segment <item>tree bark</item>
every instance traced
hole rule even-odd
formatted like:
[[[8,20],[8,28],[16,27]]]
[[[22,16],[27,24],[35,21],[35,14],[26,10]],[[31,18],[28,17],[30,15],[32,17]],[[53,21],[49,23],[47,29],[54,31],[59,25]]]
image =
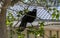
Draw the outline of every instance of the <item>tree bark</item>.
[[[11,1],[12,0],[4,0],[4,3],[1,9],[0,18],[0,38],[8,38],[7,33],[6,22],[6,10],[9,5]]]

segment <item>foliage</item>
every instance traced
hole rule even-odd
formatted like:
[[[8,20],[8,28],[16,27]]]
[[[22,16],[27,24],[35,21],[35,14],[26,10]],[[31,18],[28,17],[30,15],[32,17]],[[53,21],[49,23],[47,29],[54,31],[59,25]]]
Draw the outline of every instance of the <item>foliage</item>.
[[[36,35],[36,36],[40,35],[41,37],[44,31],[43,26],[45,25],[43,23],[45,22],[41,22],[40,24],[39,22],[40,26],[37,30],[35,27],[29,27],[30,31],[29,29],[28,33],[32,33]],[[15,21],[15,19],[13,15],[14,14],[8,13],[8,15],[6,19],[6,24],[9,25],[10,29],[10,33],[11,37],[9,38],[12,38],[12,35],[16,33],[11,29],[13,28],[12,25],[13,25],[13,21]],[[18,38],[24,38],[24,33],[23,35],[20,31],[19,32],[17,28],[16,30],[15,30],[18,36]],[[18,12],[17,15],[18,13],[17,17],[19,17],[25,13],[23,12],[27,12],[28,10],[26,8],[26,10]]]
[[[60,11],[58,10],[57,9],[57,8],[52,7],[54,8],[50,8],[49,7],[48,12],[50,11],[54,11],[52,13],[52,19],[55,20],[53,19],[59,20],[60,15]]]
[[[9,25],[10,31],[10,38],[12,38],[12,35],[15,34],[16,31],[17,36],[18,34],[18,38],[24,38],[25,34],[24,34],[17,30],[19,29],[16,29],[15,31],[11,28],[14,28],[12,27],[13,23],[15,20],[15,19],[12,13],[9,12],[7,17],[6,18],[6,25]],[[37,36],[43,36],[44,34],[44,22],[39,22],[39,28],[37,27],[31,27],[33,26],[28,27],[29,30],[28,31],[29,35],[31,33],[36,35]],[[53,19],[55,16],[58,20],[59,16],[59,13],[57,15],[56,12],[59,12],[59,11],[54,8],[53,10],[54,10],[52,15]],[[17,17],[19,17],[24,14],[25,14],[29,11],[26,9],[24,11],[20,11],[17,13]],[[53,35],[51,38],[55,38]],[[51,11],[51,9],[48,10]],[[26,13],[24,13],[25,11]]]
[[[31,33],[36,35],[37,36],[43,36],[44,30],[44,22],[40,22],[42,23],[39,23],[39,28],[37,27],[38,28],[33,27],[29,27],[28,33]]]
[[[21,16],[26,14],[29,10],[27,9],[22,10],[24,11],[20,11],[17,13],[17,17],[21,17]]]
[[[53,10],[54,11],[52,15],[52,18],[56,18],[56,20],[59,20],[60,13],[59,12],[55,7]]]
[[[18,36],[18,38],[24,38],[25,35],[19,31],[16,31],[16,32]]]
[[[12,37],[15,33],[16,30],[16,32],[18,36],[18,38],[24,38],[24,34],[23,34],[19,31],[16,29],[15,31],[14,31],[12,26],[14,21],[16,20],[13,15],[12,12],[9,11],[7,16],[6,17],[6,24],[8,28],[9,26],[10,32],[10,38],[14,38]],[[17,17],[19,17],[24,14],[25,11],[27,14],[28,10],[26,8],[24,11],[20,11],[17,13]]]
[[[53,9],[52,18],[55,19],[56,17],[56,20],[59,20],[60,13],[59,12],[56,8],[51,9],[50,7],[49,9],[49,6],[53,6],[54,5],[53,2],[51,1],[50,0],[49,4],[45,1],[47,0],[41,0],[43,1],[37,0],[37,4],[41,5],[42,6],[43,5],[47,7],[45,8],[49,10],[47,11],[52,11]],[[39,28],[31,27],[27,27],[29,28],[28,33],[30,34],[31,33],[36,35],[37,36],[43,36],[44,30],[44,22],[42,22],[40,23],[39,21]],[[15,19],[12,13],[9,12],[7,17],[6,18],[6,25],[7,25],[11,28],[12,28],[13,23],[15,20]],[[23,15],[27,13],[28,11],[28,9],[23,10],[25,11],[20,11],[17,13],[17,17],[19,17]],[[25,35],[20,32],[17,30],[16,31],[16,32],[18,36],[18,38],[24,38]],[[10,28],[10,33],[11,35],[15,33],[12,29],[11,30]],[[12,5],[14,5],[14,1],[11,2],[13,2]],[[13,36],[9,37],[12,38],[12,37]],[[17,2],[16,0],[15,3]],[[56,37],[51,37],[54,38]],[[53,5],[51,5],[52,3]],[[25,12],[26,12],[26,13],[25,13]]]
[[[12,15],[9,11],[7,18],[6,16],[6,25],[10,25],[12,22],[13,24],[13,22],[15,19],[13,15],[13,13]]]

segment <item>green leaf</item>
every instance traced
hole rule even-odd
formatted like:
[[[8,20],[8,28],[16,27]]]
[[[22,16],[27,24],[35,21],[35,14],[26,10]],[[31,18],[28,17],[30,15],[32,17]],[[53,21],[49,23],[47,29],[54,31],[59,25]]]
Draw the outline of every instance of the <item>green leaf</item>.
[[[9,25],[10,23],[7,19],[6,21],[6,25]]]
[[[20,17],[20,15],[17,15],[17,17]]]
[[[18,14],[21,15],[19,14],[23,15],[23,11],[19,11]]]
[[[52,18],[55,18],[56,15],[54,11],[52,14]]]
[[[57,21],[59,18],[59,14],[57,14],[56,17]]]
[[[25,9],[24,12],[26,13],[30,10],[27,9]]]
[[[18,38],[24,38],[25,35],[24,34],[20,34],[19,36],[18,34]]]
[[[58,10],[55,8],[53,8],[53,10]]]
[[[38,3],[40,3],[40,0],[37,0]]]
[[[50,8],[47,10],[51,11],[53,9]]]
[[[57,10],[57,13],[59,13],[59,10]]]

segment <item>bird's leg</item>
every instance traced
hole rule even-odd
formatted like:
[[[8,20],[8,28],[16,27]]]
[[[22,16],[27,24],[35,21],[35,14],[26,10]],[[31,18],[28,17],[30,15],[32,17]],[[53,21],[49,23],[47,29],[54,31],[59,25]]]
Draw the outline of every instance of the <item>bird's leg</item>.
[[[32,22],[31,25],[33,28]]]

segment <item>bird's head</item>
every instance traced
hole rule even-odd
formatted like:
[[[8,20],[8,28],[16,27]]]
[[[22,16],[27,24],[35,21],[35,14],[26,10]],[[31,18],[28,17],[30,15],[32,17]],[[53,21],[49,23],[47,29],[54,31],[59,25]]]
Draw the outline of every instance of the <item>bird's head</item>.
[[[37,9],[33,9],[33,12],[37,12]]]

